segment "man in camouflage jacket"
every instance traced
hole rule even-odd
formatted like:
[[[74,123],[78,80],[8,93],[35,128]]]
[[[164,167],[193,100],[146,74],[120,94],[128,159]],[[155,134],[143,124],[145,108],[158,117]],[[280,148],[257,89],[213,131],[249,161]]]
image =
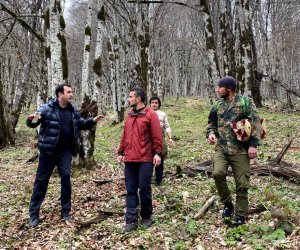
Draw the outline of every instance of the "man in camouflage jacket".
[[[260,144],[260,119],[252,99],[247,98],[246,108],[242,96],[235,92],[237,84],[233,77],[227,76],[219,80],[217,88],[217,92],[221,99],[214,106],[210,112],[208,120],[207,135],[209,144],[216,144],[215,153],[213,159],[214,164],[213,171],[213,176],[215,180],[216,187],[222,203],[224,203],[224,208],[222,216],[226,222],[230,219],[234,210],[230,193],[226,180],[226,172],[229,165],[231,165],[236,186],[236,198],[235,221],[237,226],[245,223],[245,218],[248,208],[248,191],[250,180],[250,159],[257,157],[257,148]],[[249,119],[251,126],[251,134],[249,140],[245,142],[239,141],[230,124],[241,120],[242,119]]]

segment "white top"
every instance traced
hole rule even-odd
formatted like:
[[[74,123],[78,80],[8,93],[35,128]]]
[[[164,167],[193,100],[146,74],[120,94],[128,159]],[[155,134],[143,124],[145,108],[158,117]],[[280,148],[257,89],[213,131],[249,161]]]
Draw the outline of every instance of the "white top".
[[[171,132],[171,129],[167,118],[167,114],[164,112],[160,110],[158,110],[154,112],[158,113],[157,114],[160,122],[160,126],[163,127],[166,132]]]

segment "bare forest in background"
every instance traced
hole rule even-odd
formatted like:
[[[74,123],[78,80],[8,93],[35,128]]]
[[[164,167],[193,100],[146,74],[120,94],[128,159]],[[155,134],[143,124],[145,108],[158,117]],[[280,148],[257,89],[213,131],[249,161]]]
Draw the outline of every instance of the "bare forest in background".
[[[127,95],[130,88],[138,85],[147,90],[147,96],[157,95],[163,98],[190,96],[215,100],[214,86],[220,77],[231,75],[238,80],[240,93],[251,96],[258,107],[262,107],[266,101],[284,103],[285,107],[293,108],[294,103],[300,96],[300,52],[300,4],[299,0],[226,0],[167,0],[163,1],[97,0],[84,1],[76,0],[32,0],[28,1],[14,0],[0,0],[0,143],[0,149],[15,142],[15,131],[21,112],[46,102],[53,94],[56,85],[66,82],[70,83],[74,89],[77,106],[85,110],[92,106],[93,114],[104,113],[113,109],[116,123],[124,119]],[[90,134],[81,134],[81,144],[85,145],[84,140],[93,140]],[[87,159],[92,156],[80,156]]]

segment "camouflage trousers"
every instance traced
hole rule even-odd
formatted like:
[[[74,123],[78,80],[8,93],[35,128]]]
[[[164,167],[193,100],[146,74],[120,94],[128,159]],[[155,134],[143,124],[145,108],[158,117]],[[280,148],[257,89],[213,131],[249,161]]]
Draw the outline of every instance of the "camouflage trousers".
[[[230,164],[232,169],[235,182],[236,190],[236,202],[235,215],[236,217],[245,216],[248,210],[248,190],[250,182],[250,161],[248,155],[244,154],[234,155],[227,155],[223,153],[222,148],[217,145],[213,160],[214,162],[213,171],[213,175],[218,193],[220,197],[220,201],[223,203],[231,202],[231,193],[228,187],[226,179],[226,172]]]

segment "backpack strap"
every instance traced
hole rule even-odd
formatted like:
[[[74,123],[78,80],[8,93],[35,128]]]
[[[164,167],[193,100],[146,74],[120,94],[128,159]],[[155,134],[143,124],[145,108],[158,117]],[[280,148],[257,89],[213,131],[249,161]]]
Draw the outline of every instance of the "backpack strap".
[[[243,106],[243,110],[246,115],[247,112],[247,108],[249,103],[249,99],[245,96],[242,96],[241,101]],[[215,103],[214,107],[217,111],[221,105],[222,102],[219,100]]]
[[[246,96],[242,96],[242,97],[241,101],[243,105],[243,109],[245,114],[247,113],[247,109],[249,102],[248,98]]]
[[[217,111],[218,110],[221,104],[221,101],[219,100],[215,103],[214,107]]]

